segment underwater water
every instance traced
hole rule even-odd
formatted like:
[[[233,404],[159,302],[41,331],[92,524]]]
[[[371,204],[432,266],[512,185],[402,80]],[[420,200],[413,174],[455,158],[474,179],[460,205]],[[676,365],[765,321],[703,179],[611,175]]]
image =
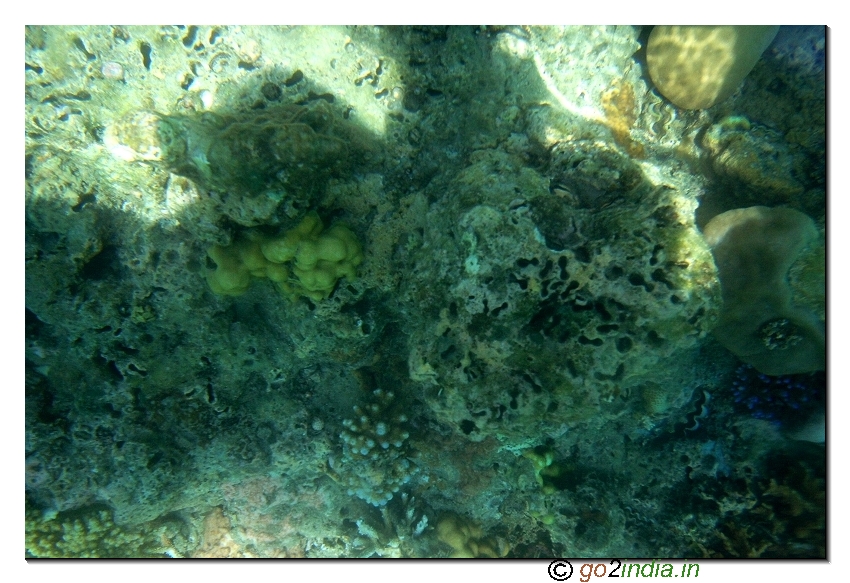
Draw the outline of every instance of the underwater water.
[[[826,553],[825,368],[825,27],[744,27],[598,26],[259,27],[217,26],[33,26],[26,29],[26,557],[436,557],[824,558]]]

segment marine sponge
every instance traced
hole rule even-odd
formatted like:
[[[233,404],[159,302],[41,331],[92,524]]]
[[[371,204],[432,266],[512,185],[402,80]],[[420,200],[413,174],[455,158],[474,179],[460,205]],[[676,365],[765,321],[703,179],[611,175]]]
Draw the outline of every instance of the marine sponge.
[[[706,109],[726,99],[737,89],[776,35],[779,26],[655,26],[648,39],[646,58],[649,75],[661,94],[678,107],[686,109]]]
[[[704,236],[713,253],[720,277],[724,307],[714,334],[721,344],[762,373],[769,375],[785,375],[825,370],[825,347],[824,324],[811,310],[793,303],[792,292],[787,279],[789,269],[801,253],[817,241],[819,234],[811,217],[792,209],[756,206],[728,211],[713,218],[704,228]]]
[[[215,246],[208,250],[209,257],[215,264],[215,268],[207,271],[206,278],[213,292],[224,295],[240,295],[246,292],[253,278],[267,278],[273,281],[284,296],[293,299],[303,295],[314,300],[327,298],[341,277],[356,278],[356,268],[363,260],[362,249],[354,234],[344,225],[335,224],[324,231],[322,222],[317,213],[311,212],[294,228],[277,237],[266,237],[253,233],[227,247]],[[287,266],[286,262],[294,262],[292,269],[293,279]]]

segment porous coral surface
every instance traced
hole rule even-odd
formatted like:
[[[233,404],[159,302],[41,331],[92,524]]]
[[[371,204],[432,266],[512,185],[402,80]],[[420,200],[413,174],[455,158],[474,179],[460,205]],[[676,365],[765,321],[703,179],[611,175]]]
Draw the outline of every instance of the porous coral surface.
[[[657,93],[644,67],[648,27],[347,27],[183,26],[34,26],[26,28],[26,556],[313,557],[553,557],[557,556],[824,557],[824,447],[747,410],[736,358],[711,335],[724,309],[721,276],[701,229],[722,212],[759,205],[794,209],[810,217],[820,243],[788,270],[794,292],[823,319],[825,176],[823,29],[785,26],[735,94],[708,109],[681,111]],[[759,411],[782,381],[761,379],[756,389]],[[302,231],[276,260],[262,246]],[[823,418],[823,389],[801,411]],[[794,402],[811,386],[797,383]]]

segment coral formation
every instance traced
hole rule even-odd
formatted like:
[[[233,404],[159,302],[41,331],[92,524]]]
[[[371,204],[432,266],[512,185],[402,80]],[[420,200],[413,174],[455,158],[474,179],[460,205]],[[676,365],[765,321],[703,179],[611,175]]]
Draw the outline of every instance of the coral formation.
[[[710,127],[700,142],[707,154],[714,174],[725,187],[737,190],[738,200],[751,200],[758,204],[772,204],[787,203],[803,193],[803,186],[793,175],[802,173],[802,164],[799,156],[794,156],[784,138],[776,132],[762,126],[753,124],[744,117],[735,116],[725,118]]]
[[[180,556],[180,552],[174,548],[173,538],[179,539],[181,547],[185,550],[188,542],[180,532],[181,524],[160,521],[142,528],[129,528],[116,525],[113,520],[112,512],[103,506],[86,507],[45,519],[28,501],[26,508],[26,557],[43,558],[158,558]]]
[[[330,295],[339,279],[343,277],[353,280],[356,276],[356,268],[363,260],[362,248],[354,235],[346,226],[336,223],[325,229],[317,213],[311,212],[306,215],[298,225],[276,237],[265,237],[259,234],[251,234],[227,247],[214,246],[208,250],[208,255],[216,267],[207,270],[206,277],[211,289],[217,294],[228,295],[240,295],[246,292],[253,278],[268,278],[276,285],[283,296],[292,299],[303,296],[316,300],[325,299]],[[292,262],[292,273],[296,279],[291,278],[286,262]]]
[[[611,129],[614,139],[627,153],[635,158],[644,158],[646,154],[644,146],[631,138],[631,131],[637,119],[636,102],[634,88],[625,81],[615,82],[611,89],[603,94],[601,100],[607,123]]]
[[[822,321],[826,321],[826,239],[821,235],[817,243],[804,250],[794,263],[790,267],[788,273],[788,283],[791,289],[792,297],[796,303],[809,309]]]
[[[740,557],[755,558],[778,558],[825,557],[826,541],[825,508],[826,504],[823,473],[806,462],[784,454],[775,454],[768,457],[767,462],[771,468],[771,478],[755,483],[748,483],[750,503],[740,512],[730,513],[720,519],[713,534],[701,551],[704,556],[720,558]]]
[[[556,461],[554,450],[546,446],[539,446],[525,451],[521,454],[532,462],[535,472],[535,478],[543,493],[549,495],[569,487],[573,487],[576,482],[576,467],[564,461]]]
[[[637,164],[611,148],[574,140],[552,148],[548,178],[524,168],[515,168],[517,161],[497,152],[480,152],[451,186],[457,195],[436,213],[454,212],[464,233],[459,247],[450,241],[451,235],[434,230],[426,232],[427,244],[415,255],[417,288],[422,290],[462,268],[466,274],[457,273],[434,326],[416,332],[410,362],[412,378],[424,377],[423,367],[430,366],[429,380],[443,390],[427,394],[428,402],[441,419],[458,427],[469,422],[476,428],[465,433],[478,440],[490,435],[519,444],[549,425],[594,418],[594,410],[627,395],[645,380],[663,383],[655,363],[676,353],[686,355],[713,326],[720,307],[719,283],[709,249],[693,221],[693,202],[675,189],[650,183]],[[680,373],[667,366],[672,386]],[[428,251],[434,247],[445,250],[436,258]],[[688,358],[674,359],[684,365]],[[550,180],[552,193],[544,186]]]
[[[339,436],[342,443],[342,455],[338,471],[349,495],[356,496],[375,506],[385,506],[401,488],[408,484],[419,471],[418,466],[410,461],[409,441],[410,433],[403,429],[408,420],[406,414],[393,413],[394,392],[376,388],[368,405],[354,407],[356,418],[343,420],[343,430]]]
[[[677,106],[686,109],[706,109],[728,98],[739,86],[777,34],[779,26],[665,26],[654,26],[648,42],[646,58],[650,76],[661,93]]]
[[[323,101],[311,106],[280,107],[236,116],[223,116],[208,112],[195,117],[160,114],[148,111],[133,112],[108,125],[104,137],[104,145],[121,160],[153,162],[170,171],[193,179],[206,188],[256,197],[270,190],[303,190],[313,188],[323,177],[330,176],[345,163],[346,143],[333,134],[333,117]]]
[[[503,557],[509,552],[509,546],[501,538],[485,537],[482,529],[472,521],[452,513],[448,513],[441,518],[435,527],[439,540],[451,546],[455,551],[449,557],[454,558],[496,558]]]
[[[706,240],[711,247],[718,267],[723,291],[724,309],[713,335],[740,358],[766,375],[792,374],[823,370],[825,366],[825,347],[824,324],[812,311],[795,303],[787,278],[789,269],[804,249],[817,243],[818,233],[813,221],[803,213],[790,209],[757,206],[725,212],[713,218],[704,229]]]

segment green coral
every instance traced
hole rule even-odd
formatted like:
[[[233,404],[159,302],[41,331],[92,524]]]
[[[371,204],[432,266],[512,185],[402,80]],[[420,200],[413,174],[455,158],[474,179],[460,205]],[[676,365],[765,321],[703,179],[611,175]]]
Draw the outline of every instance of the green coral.
[[[564,489],[567,482],[571,481],[571,475],[575,469],[570,465],[555,461],[555,451],[548,447],[544,446],[537,446],[535,448],[523,451],[522,455],[531,461],[534,466],[536,480],[546,495],[554,494],[556,491]]]
[[[311,212],[294,228],[276,237],[266,237],[255,232],[229,246],[214,246],[208,250],[209,257],[215,264],[215,268],[207,271],[206,278],[213,292],[223,295],[240,295],[245,292],[254,278],[267,278],[274,282],[283,296],[293,300],[303,295],[317,301],[327,298],[341,277],[356,278],[356,268],[363,260],[362,247],[352,232],[345,225],[335,224],[326,229],[317,213]]]

